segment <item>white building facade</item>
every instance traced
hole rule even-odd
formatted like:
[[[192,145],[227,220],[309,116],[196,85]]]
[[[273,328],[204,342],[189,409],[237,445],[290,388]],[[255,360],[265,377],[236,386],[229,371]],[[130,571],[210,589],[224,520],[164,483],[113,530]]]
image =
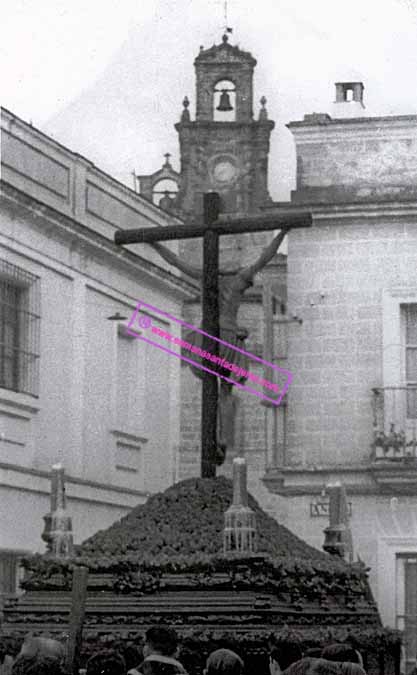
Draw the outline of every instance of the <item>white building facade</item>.
[[[193,296],[193,286],[160,266],[158,257],[148,246],[119,248],[113,243],[115,231],[125,228],[161,226],[178,222],[156,206],[102,172],[91,163],[2,109],[2,157],[0,227],[0,558],[0,584],[5,592],[13,589],[17,558],[22,552],[46,550],[41,538],[44,515],[50,511],[50,467],[59,462],[65,467],[67,500],[76,543],[111,523],[154,492],[165,488],[175,480],[179,435],[179,359],[125,333],[126,320],[108,320],[116,314],[129,319],[139,299],[180,318],[183,300]],[[175,334],[179,326],[158,315],[151,322]]]
[[[417,216],[417,116],[366,117],[353,100],[355,115],[344,117],[344,100],[341,111],[335,103],[334,118],[326,114],[306,115],[303,121],[288,124],[294,137],[297,157],[297,185],[292,202],[312,208],[313,228],[290,232],[288,248],[288,304],[303,322],[289,324],[286,366],[295,375],[288,396],[284,442],[276,447],[265,475],[265,483],[276,497],[276,515],[311,544],[320,547],[324,542],[323,529],[327,522],[325,485],[340,480],[346,487],[351,509],[351,526],[355,553],[371,568],[370,581],[384,624],[406,630],[407,671],[414,666],[417,650]],[[362,83],[337,84],[347,89]]]

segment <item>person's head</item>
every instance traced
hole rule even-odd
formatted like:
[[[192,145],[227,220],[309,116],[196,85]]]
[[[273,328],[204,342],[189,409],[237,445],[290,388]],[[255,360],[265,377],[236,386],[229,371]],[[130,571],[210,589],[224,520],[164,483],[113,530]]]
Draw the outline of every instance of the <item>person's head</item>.
[[[244,664],[241,658],[234,652],[228,649],[218,649],[210,654],[207,660],[204,675],[242,675],[244,667]]]
[[[357,651],[347,644],[341,643],[334,643],[324,648],[321,655],[322,658],[330,661],[341,662],[360,663],[360,656]]]
[[[34,656],[19,655],[12,667],[12,675],[66,675],[59,660],[53,657],[38,654]]]
[[[125,661],[126,665],[126,669],[127,671],[137,666],[142,662],[143,658],[143,650],[138,646],[134,644],[129,644],[123,651],[123,657]]]
[[[126,666],[123,656],[114,650],[104,650],[94,655],[87,661],[86,668],[86,675],[126,675]]]
[[[153,654],[158,654],[170,657],[174,656],[177,650],[178,644],[178,638],[175,630],[167,626],[156,626],[151,628],[146,632],[145,643],[143,649],[143,655],[145,658]]]
[[[322,653],[322,649],[319,647],[311,647],[313,648],[309,648],[304,651],[304,656],[307,657],[316,658],[320,658]]]
[[[293,663],[299,661],[303,656],[300,644],[295,640],[279,640],[271,647],[269,657],[270,655],[270,671],[271,675],[277,675],[288,667]]]
[[[58,640],[42,637],[34,637],[29,634],[25,639],[20,650],[19,657],[21,656],[30,657],[41,656],[53,658],[59,661],[63,661],[65,654],[64,646]]]
[[[340,665],[340,669],[341,675],[366,675],[365,671],[364,670],[358,663],[348,662],[342,662]]]
[[[322,658],[317,658],[307,657],[293,663],[284,671],[284,675],[340,675],[340,671],[339,669],[340,665]]]

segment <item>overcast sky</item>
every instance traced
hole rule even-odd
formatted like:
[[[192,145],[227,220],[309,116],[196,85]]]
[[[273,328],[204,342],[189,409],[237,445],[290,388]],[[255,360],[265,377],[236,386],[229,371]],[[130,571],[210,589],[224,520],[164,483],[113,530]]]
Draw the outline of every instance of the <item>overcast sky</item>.
[[[189,96],[194,114],[194,59],[201,45],[208,47],[221,41],[224,2],[219,0],[19,0],[3,5],[1,19],[0,61],[3,66],[1,100],[3,106],[90,160],[126,184],[132,185],[131,170],[146,174],[160,168],[163,153],[169,150],[178,169],[178,146],[174,123],[179,120],[184,94]],[[334,98],[334,82],[338,80],[362,80],[365,85],[366,115],[417,114],[417,4],[416,0],[255,0],[228,0],[228,24],[233,27],[232,43],[252,52],[258,62],[255,72],[255,113],[261,96],[265,94],[270,118],[276,121],[271,150],[270,173],[270,192],[275,199],[287,199],[294,180],[294,154],[291,135],[284,125],[311,112],[331,112]]]

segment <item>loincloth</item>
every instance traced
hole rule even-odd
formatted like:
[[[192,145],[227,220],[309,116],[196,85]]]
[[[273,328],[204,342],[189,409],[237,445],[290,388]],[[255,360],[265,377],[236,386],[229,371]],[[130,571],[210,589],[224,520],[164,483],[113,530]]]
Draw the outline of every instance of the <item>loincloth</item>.
[[[242,384],[246,382],[247,376],[237,374],[201,356],[183,348],[182,355],[200,364],[221,375],[228,377]],[[217,355],[229,363],[248,371],[248,357],[230,346],[219,342]],[[247,330],[239,328],[236,330],[222,328],[220,332],[220,339],[240,349],[244,349]],[[183,335],[183,340],[192,345],[204,350],[203,343],[204,334],[191,329],[185,329]],[[188,364],[194,374],[201,379],[205,371],[192,365]],[[207,352],[214,354],[214,347],[216,343],[214,339],[210,338],[206,348]]]

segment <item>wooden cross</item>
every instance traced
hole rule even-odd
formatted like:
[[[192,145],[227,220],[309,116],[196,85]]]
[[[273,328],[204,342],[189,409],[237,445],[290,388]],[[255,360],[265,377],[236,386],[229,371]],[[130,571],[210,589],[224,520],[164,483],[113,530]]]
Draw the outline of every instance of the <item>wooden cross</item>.
[[[89,569],[86,567],[80,566],[74,568],[72,582],[72,595],[71,610],[69,622],[69,638],[67,648],[65,661],[67,671],[72,675],[78,675],[79,669],[79,664],[82,640],[82,635],[85,612]]]
[[[218,289],[219,259],[219,236],[223,234],[237,234],[267,230],[286,229],[310,227],[312,223],[311,213],[303,209],[290,207],[269,209],[258,215],[247,216],[238,214],[232,215],[220,215],[220,195],[215,192],[204,193],[203,210],[203,223],[199,223],[127,230],[121,230],[115,233],[115,243],[119,245],[141,243],[150,243],[188,238],[203,237],[203,276],[202,299],[202,330],[215,338],[219,338],[219,312]],[[217,376],[203,370],[201,438],[201,477],[216,477],[217,424],[218,391]],[[203,350],[216,353],[205,334],[203,340]]]

